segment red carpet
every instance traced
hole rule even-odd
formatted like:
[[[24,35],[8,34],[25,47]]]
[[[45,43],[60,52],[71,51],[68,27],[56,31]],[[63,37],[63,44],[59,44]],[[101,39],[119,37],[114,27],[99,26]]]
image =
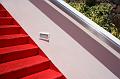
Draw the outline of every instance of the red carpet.
[[[58,70],[46,56],[42,50],[37,46],[22,28],[14,19],[3,7],[0,3],[0,79],[20,79],[18,78],[27,79],[66,79],[62,73]]]

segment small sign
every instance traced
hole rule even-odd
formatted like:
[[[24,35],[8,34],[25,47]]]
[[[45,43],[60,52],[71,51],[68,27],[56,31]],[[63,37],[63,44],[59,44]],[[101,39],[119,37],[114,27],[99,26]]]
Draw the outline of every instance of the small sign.
[[[40,39],[42,40],[49,41],[50,35],[49,33],[44,32],[40,32]]]

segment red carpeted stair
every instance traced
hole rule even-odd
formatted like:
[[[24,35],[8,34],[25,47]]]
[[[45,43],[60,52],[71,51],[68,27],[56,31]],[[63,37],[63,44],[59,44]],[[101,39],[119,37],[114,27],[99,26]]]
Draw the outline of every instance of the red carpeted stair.
[[[44,53],[32,40],[24,31],[14,19],[5,9],[0,3],[0,79],[34,79],[66,79],[62,73],[58,70],[46,56]]]

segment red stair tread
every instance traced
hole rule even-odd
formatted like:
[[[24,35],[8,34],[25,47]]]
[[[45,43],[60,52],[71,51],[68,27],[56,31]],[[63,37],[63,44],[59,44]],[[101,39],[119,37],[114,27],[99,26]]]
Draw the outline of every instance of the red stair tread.
[[[31,49],[35,48],[39,48],[38,47],[32,44],[26,44],[22,45],[12,46],[8,47],[0,48],[0,54],[4,54],[9,53],[15,51],[19,51]]]
[[[3,39],[1,40],[6,39],[11,39],[23,37],[28,37],[28,35],[22,34],[13,34],[9,35],[4,35],[0,36],[0,40]]]
[[[0,65],[0,74],[3,74],[14,71],[24,68],[26,68],[30,66],[36,65],[41,63],[49,61],[48,59],[39,55],[35,56],[34,56],[26,58],[13,61],[1,64]]]
[[[53,70],[49,69],[48,70],[44,70],[44,71],[33,74],[29,76],[27,76],[21,79],[54,79],[58,78],[62,76],[62,74]]]

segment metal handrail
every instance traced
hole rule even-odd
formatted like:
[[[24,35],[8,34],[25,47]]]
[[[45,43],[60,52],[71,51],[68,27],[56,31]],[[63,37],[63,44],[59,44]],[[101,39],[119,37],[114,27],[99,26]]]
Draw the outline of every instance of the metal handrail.
[[[117,53],[120,53],[120,40],[114,36],[110,33],[108,32],[97,24],[81,13],[72,7],[68,4],[62,0],[50,0],[50,1],[61,9],[68,14],[77,21],[81,24],[86,28],[88,29],[99,38],[103,41],[105,42],[109,45],[114,49],[119,52]]]

